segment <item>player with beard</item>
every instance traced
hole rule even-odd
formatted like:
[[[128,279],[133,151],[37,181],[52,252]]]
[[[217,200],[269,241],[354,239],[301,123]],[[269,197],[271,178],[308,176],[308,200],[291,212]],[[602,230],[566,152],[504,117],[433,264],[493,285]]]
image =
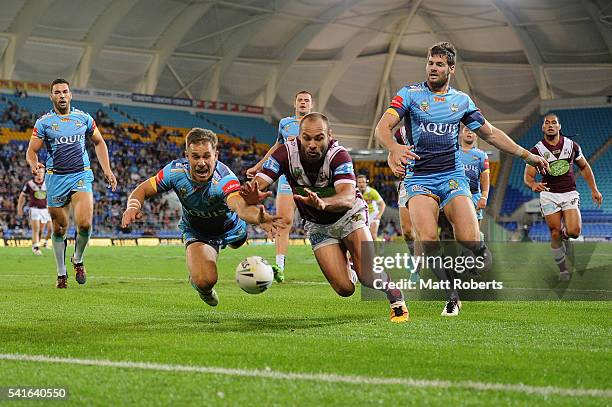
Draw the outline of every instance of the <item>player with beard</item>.
[[[551,234],[551,249],[552,255],[559,268],[559,279],[565,281],[571,279],[571,272],[566,263],[567,245],[562,243],[569,238],[577,238],[581,232],[581,217],[579,209],[580,197],[576,189],[574,170],[574,163],[578,166],[591,191],[593,201],[597,206],[601,206],[603,198],[597,187],[592,169],[583,155],[579,144],[561,135],[561,124],[557,115],[551,113],[544,117],[542,128],[544,135],[543,139],[532,148],[531,152],[540,155],[549,162],[550,170],[548,174],[544,174],[541,182],[537,182],[535,169],[527,165],[524,175],[524,182],[532,191],[540,193],[540,207]]]
[[[347,251],[351,257],[357,278],[365,286],[373,288],[376,280],[385,286],[384,291],[391,305],[391,322],[407,322],[409,315],[400,290],[387,288],[388,277],[385,272],[374,275],[371,268],[364,267],[373,257],[373,248],[372,239],[366,220],[367,205],[357,190],[352,160],[348,152],[333,139],[327,117],[320,113],[314,112],[307,115],[301,120],[298,139],[289,140],[271,155],[253,181],[246,184],[243,194],[247,202],[254,204],[261,201],[261,192],[281,176],[285,175],[292,189],[295,203],[302,218],[316,259],[321,270],[332,287],[340,296],[347,297],[354,293],[356,280],[349,267]]]
[[[117,182],[110,166],[107,146],[93,118],[88,114],[71,106],[72,94],[67,81],[60,78],[53,81],[50,87],[50,98],[54,108],[36,121],[26,154],[26,159],[34,175],[44,166],[38,159],[37,153],[45,143],[48,153],[46,168],[47,203],[53,226],[52,240],[57,269],[56,288],[67,288],[65,257],[69,219],[69,209],[72,204],[76,226],[75,251],[71,258],[76,280],[79,284],[86,284],[86,271],[83,260],[85,250],[91,235],[93,215],[93,194],[92,185],[94,178],[85,144],[87,138],[93,142],[96,155],[101,166],[107,183],[112,190],[116,190]]]
[[[289,237],[294,221],[295,205],[293,199],[293,194],[286,177],[282,174],[277,183],[276,208],[277,215],[281,215],[285,223],[286,227],[279,231],[279,236],[275,239],[276,253],[276,267],[274,267],[274,274],[276,282],[282,282],[284,278],[285,259],[287,254],[289,243]],[[299,127],[301,119],[312,111],[313,105],[313,98],[311,93],[305,90],[301,90],[295,96],[294,101],[295,115],[284,118],[280,120],[278,130],[277,141],[260,161],[246,172],[248,178],[251,179],[262,169],[263,165],[268,159],[280,146],[285,144],[289,140],[295,139],[299,133]]]
[[[450,87],[450,79],[455,70],[456,51],[452,43],[442,42],[434,45],[429,49],[426,67],[427,81],[406,85],[397,94],[376,126],[376,139],[390,151],[389,163],[394,173],[411,158],[415,159],[413,175],[406,180],[409,212],[417,239],[421,245],[426,256],[436,257],[440,255],[438,231],[438,214],[442,208],[453,227],[455,238],[482,260],[484,267],[475,272],[484,272],[491,267],[491,256],[484,242],[480,240],[478,224],[467,178],[459,158],[458,136],[460,123],[477,132],[481,138],[503,151],[521,157],[528,163],[546,172],[548,164],[544,159],[529,152],[516,144],[505,133],[491,125],[484,117],[467,94]],[[443,316],[457,316],[462,305],[457,291],[450,288],[447,292],[447,302],[442,312]],[[394,141],[392,131],[403,118],[409,145],[402,145]],[[440,280],[452,287],[449,274],[442,267],[433,267],[433,271]]]
[[[175,160],[166,165],[154,176],[140,184],[131,194],[121,222],[123,228],[127,228],[130,224],[143,217],[142,206],[145,200],[163,192],[174,191],[181,202],[183,213],[179,226],[186,246],[186,260],[191,284],[204,302],[211,306],[217,306],[219,299],[214,287],[218,277],[216,264],[219,250],[227,246],[237,249],[247,241],[247,226],[245,222],[262,227],[271,237],[275,236],[278,228],[282,226],[281,217],[268,215],[262,206],[247,205],[239,193],[240,183],[232,171],[224,164],[218,160],[217,135],[208,129],[192,128],[186,136],[186,145],[185,158]]]
[[[43,230],[46,224],[52,222],[48,211],[46,199],[47,193],[46,185],[44,179],[45,172],[44,168],[38,168],[35,176],[25,184],[19,196],[17,206],[17,215],[23,218],[23,209],[26,201],[26,197],[28,197],[30,212],[30,224],[32,232],[32,250],[35,255],[42,255],[39,242],[43,235]]]

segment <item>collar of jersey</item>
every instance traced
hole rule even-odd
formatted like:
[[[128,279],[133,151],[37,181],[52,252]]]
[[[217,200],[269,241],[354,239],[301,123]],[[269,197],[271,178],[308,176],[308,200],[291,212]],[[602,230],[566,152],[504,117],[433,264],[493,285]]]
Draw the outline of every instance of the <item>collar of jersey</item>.
[[[451,87],[449,84],[448,89],[446,92],[437,92],[432,90],[429,86],[427,81],[424,81],[424,86],[432,93],[438,95],[445,95],[450,93]]]

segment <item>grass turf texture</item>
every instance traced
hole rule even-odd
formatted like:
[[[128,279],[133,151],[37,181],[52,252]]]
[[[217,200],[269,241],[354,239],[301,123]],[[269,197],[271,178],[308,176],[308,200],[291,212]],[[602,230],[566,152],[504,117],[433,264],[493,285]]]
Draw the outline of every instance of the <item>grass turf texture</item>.
[[[0,248],[0,310],[0,353],[264,370],[383,378],[387,377],[532,385],[574,389],[610,389],[612,303],[603,301],[466,302],[459,318],[440,318],[443,301],[410,302],[411,322],[397,326],[388,321],[388,306],[383,302],[362,302],[357,292],[353,298],[339,298],[326,283],[308,246],[291,246],[287,262],[286,283],[273,285],[266,293],[254,296],[242,292],[234,281],[234,270],[240,259],[257,254],[273,260],[273,246],[253,246],[221,252],[219,264],[219,307],[209,308],[188,284],[183,247],[89,248],[86,257],[89,278],[86,286],[78,286],[70,274],[68,291],[54,289],[54,263],[51,250],[36,258],[28,248]],[[0,360],[0,386],[66,386],[70,394],[69,403],[96,405],[140,404],[144,405],[177,403],[230,405],[397,404],[401,405],[476,404],[604,405],[612,403],[608,397],[537,395],[511,391],[478,391],[462,388],[428,388],[243,377],[196,372],[167,372],[109,367]],[[593,256],[593,261],[610,262],[603,244]],[[542,259],[550,262],[548,246],[542,244]]]

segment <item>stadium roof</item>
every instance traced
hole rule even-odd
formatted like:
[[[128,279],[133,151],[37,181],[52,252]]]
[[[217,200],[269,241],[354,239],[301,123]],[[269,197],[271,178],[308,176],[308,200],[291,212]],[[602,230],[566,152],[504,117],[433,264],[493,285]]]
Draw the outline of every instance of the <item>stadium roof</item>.
[[[267,106],[275,116],[290,113],[295,91],[303,88],[315,92],[317,109],[326,112],[337,122],[371,126],[387,98],[404,84],[423,80],[427,47],[440,40],[450,40],[458,47],[459,61],[454,86],[470,93],[489,119],[514,124],[534,110],[542,99],[612,94],[612,6],[605,0],[250,0],[226,1],[147,0],[15,0],[3,3],[0,30],[1,71],[4,79],[46,82],[59,76],[68,78],[76,86],[229,101]]]

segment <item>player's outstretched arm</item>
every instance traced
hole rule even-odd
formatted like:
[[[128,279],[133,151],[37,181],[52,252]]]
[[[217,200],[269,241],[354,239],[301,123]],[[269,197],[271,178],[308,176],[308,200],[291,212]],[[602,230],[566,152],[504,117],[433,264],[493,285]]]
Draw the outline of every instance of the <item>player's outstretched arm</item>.
[[[243,220],[248,223],[261,226],[271,238],[275,238],[279,231],[284,225],[282,220],[282,216],[276,216],[268,214],[262,205],[249,205],[240,194],[236,192],[228,196],[226,201],[229,209],[233,211]]]
[[[537,182],[535,178],[536,176],[536,169],[530,165],[526,165],[524,175],[524,183],[534,192],[538,192],[547,191],[550,189],[546,185],[546,183],[541,182]]]
[[[30,168],[33,175],[35,175],[39,168],[44,168],[44,164],[39,162],[37,152],[42,148],[43,144],[43,140],[37,137],[32,136],[30,139],[28,147],[26,153],[26,160]]]
[[[92,138],[92,142],[94,143],[96,155],[99,161],[104,173],[105,178],[112,190],[115,191],[117,184],[116,178],[111,169],[107,146],[99,130],[96,127],[93,132]]]
[[[123,214],[122,218],[121,227],[126,228],[133,222],[142,218],[142,207],[145,200],[157,194],[157,190],[155,186],[155,178],[150,178],[139,185],[129,196],[126,209]]]
[[[602,193],[598,190],[593,171],[590,165],[586,159],[583,157],[576,160],[576,162],[582,175],[589,186],[591,190],[593,202],[599,207],[601,206],[603,199]]]
[[[261,160],[251,168],[247,169],[246,174],[248,179],[251,179],[255,177],[258,172],[260,172],[260,171],[263,166],[263,165],[268,159],[276,150],[281,145],[277,140],[275,143]]]
[[[355,186],[350,183],[340,183],[335,186],[336,195],[330,197],[322,198],[308,188],[304,188],[308,196],[303,196],[295,194],[294,199],[319,210],[331,212],[342,212],[351,209],[355,204]]]
[[[377,124],[375,131],[375,136],[379,143],[389,151],[389,156],[388,163],[394,173],[401,171],[396,167],[402,167],[406,165],[408,159],[420,159],[412,150],[412,146],[399,145],[393,138],[393,128],[398,124],[400,120],[399,116],[386,112],[385,112]]]
[[[549,164],[544,158],[534,154],[523,148],[514,142],[508,135],[485,120],[485,123],[477,130],[480,137],[502,151],[519,157],[525,161],[529,165],[535,167],[538,172],[543,173],[548,173],[549,169]]]

